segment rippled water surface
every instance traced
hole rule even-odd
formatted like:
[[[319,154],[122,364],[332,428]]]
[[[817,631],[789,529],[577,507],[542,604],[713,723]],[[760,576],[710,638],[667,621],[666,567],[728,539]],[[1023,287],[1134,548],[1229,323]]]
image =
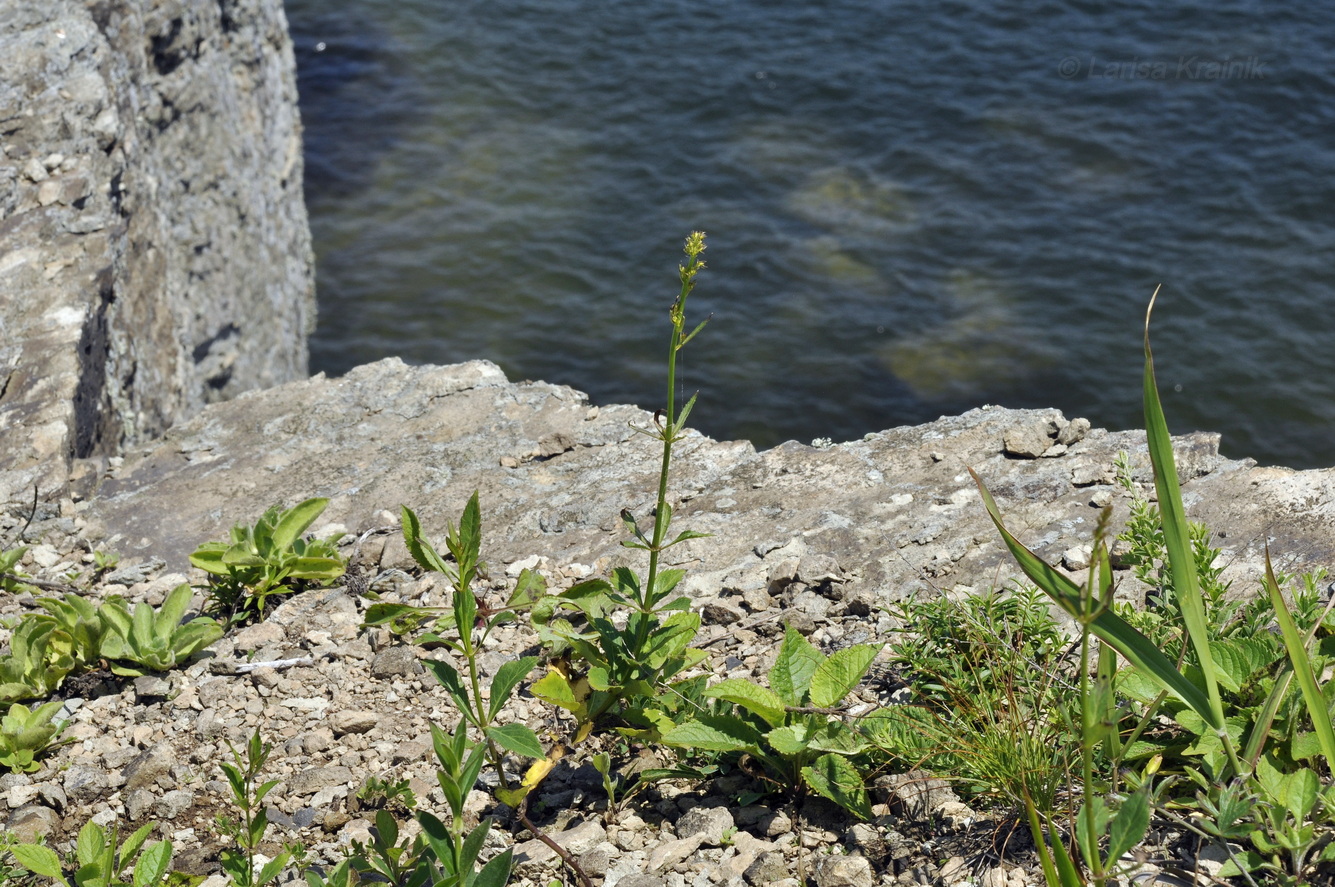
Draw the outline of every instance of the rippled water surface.
[[[1154,330],[1160,382],[1173,429],[1223,431],[1225,453],[1298,467],[1335,465],[1335,78],[1335,19],[1318,9],[1244,3],[1044,4],[1021,16],[963,3],[838,2],[811,4],[663,0],[653,3],[289,0],[307,137],[307,193],[316,240],[321,321],[312,347],[314,368],[334,374],[390,354],[421,364],[491,358],[511,376],[572,384],[598,401],[660,406],[667,321],[681,239],[693,228],[709,232],[709,265],[692,300],[693,317],[715,319],[684,354],[683,387],[701,392],[693,423],[717,438],[839,440],[992,402],[1017,407],[1053,406],[1111,428],[1139,427],[1142,311],[1156,283],[1163,284]]]

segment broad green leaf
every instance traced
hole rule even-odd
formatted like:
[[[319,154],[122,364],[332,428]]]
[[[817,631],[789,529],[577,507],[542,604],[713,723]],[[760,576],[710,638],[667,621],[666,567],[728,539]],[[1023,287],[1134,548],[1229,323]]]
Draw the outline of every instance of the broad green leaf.
[[[283,551],[291,548],[293,544],[314,522],[326,508],[329,500],[324,498],[313,498],[300,503],[284,513],[272,533],[271,542],[275,549]]]
[[[168,595],[159,609],[155,619],[155,632],[160,636],[170,637],[174,631],[181,623],[190,603],[193,591],[190,585],[184,583],[175,587]]]
[[[802,768],[803,779],[813,790],[863,819],[870,819],[872,814],[861,774],[847,759],[835,754],[826,754],[817,759],[812,766]]]
[[[514,689],[532,670],[537,664],[537,657],[525,657],[520,659],[509,661],[500,666],[491,684],[489,704],[489,717],[493,719],[509,699]]]
[[[465,838],[461,848],[458,864],[460,870],[470,874],[491,828],[492,822],[491,818],[485,818],[474,828],[473,828]]]
[[[705,690],[705,696],[724,700],[741,706],[762,718],[772,726],[779,726],[785,720],[785,707],[783,701],[772,691],[744,679],[731,678],[714,685]]]
[[[1108,860],[1110,865],[1114,864],[1125,854],[1141,842],[1148,828],[1150,817],[1150,808],[1147,792],[1137,791],[1122,802],[1109,828],[1109,843]]]
[[[1272,664],[1275,657],[1273,648],[1267,641],[1256,638],[1234,638],[1210,642],[1216,668],[1216,676],[1221,686],[1233,693],[1240,691],[1242,685],[1258,672]]]
[[[255,885],[261,885],[266,884],[278,876],[286,866],[290,858],[290,854],[286,852],[282,852],[276,857],[268,861],[261,869],[255,880]]]
[[[791,758],[797,757],[808,751],[809,729],[805,723],[796,723],[775,728],[764,735],[765,739],[773,750],[783,756]]]
[[[89,820],[79,831],[76,841],[76,858],[81,865],[95,864],[106,847],[107,837],[105,830],[96,822]]]
[[[534,732],[524,725],[511,723],[506,725],[488,727],[486,731],[488,738],[506,750],[524,757],[539,759],[546,757],[546,753]]]
[[[859,754],[868,749],[871,745],[862,734],[852,729],[841,720],[832,719],[809,732],[808,747],[813,751],[830,752],[845,755]]]
[[[697,719],[690,720],[677,725],[663,735],[662,742],[667,745],[699,750],[730,751],[746,750],[759,755],[761,738],[758,732],[739,718],[725,715],[703,715]]]
[[[509,880],[513,853],[513,848],[507,848],[483,866],[472,883],[472,887],[505,887]]]
[[[311,556],[294,558],[291,562],[289,575],[294,578],[326,581],[338,578],[345,573],[345,563],[339,558]]]
[[[139,858],[134,868],[133,877],[133,887],[151,887],[161,882],[169,866],[172,854],[172,846],[170,842],[164,840],[156,843],[149,847]]]
[[[36,874],[63,882],[64,875],[58,855],[49,848],[33,844],[18,844],[9,849],[21,866]]]
[[[584,701],[578,698],[568,678],[557,670],[553,669],[549,671],[547,675],[530,685],[529,691],[532,695],[549,703],[577,714],[586,707]]]
[[[825,657],[792,627],[788,627],[775,663],[770,674],[770,686],[788,706],[800,706],[804,704],[813,674]]]
[[[189,557],[189,562],[194,566],[210,574],[226,576],[229,572],[228,566],[223,560],[223,554],[229,547],[228,543],[214,542],[201,545]]]
[[[810,679],[810,696],[812,705],[819,708],[829,708],[840,704],[848,693],[861,681],[880,649],[875,645],[858,645],[836,651],[817,666]]]

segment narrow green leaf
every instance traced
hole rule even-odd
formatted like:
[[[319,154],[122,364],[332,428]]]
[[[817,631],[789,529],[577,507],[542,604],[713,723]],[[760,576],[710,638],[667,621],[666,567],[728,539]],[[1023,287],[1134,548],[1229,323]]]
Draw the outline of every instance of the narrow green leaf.
[[[1154,644],[1109,608],[1099,613],[1090,626],[1090,630],[1162,687],[1187,704],[1209,722],[1222,728],[1222,720],[1214,722],[1215,715],[1207,695],[1176,668],[1175,664]],[[1007,547],[1024,573],[1061,608],[1074,618],[1080,613],[1080,589],[1074,582],[1049,565],[1022,544],[1006,529],[996,505],[981,479],[973,470],[969,469],[980,491],[986,509]]]
[[[423,666],[433,674],[437,680],[450,694],[455,701],[460,710],[473,719],[477,716],[471,712],[470,697],[469,691],[457,669],[447,662],[436,660],[421,660]]]
[[[1158,394],[1149,334],[1150,319],[1155,300],[1153,296],[1146,313],[1144,344],[1145,363],[1144,376],[1144,408],[1148,449],[1152,465],[1166,548],[1171,566],[1176,600],[1192,646],[1199,660],[1210,710],[1207,720],[1217,731],[1222,729],[1224,713],[1209,642],[1210,638],[1197,573],[1189,526],[1185,515],[1172,447],[1171,439]]]
[[[520,659],[509,661],[500,666],[491,684],[489,703],[489,717],[493,719],[509,699],[515,687],[530,673],[537,663],[537,657],[525,657]]]
[[[458,861],[458,867],[460,871],[471,875],[476,861],[491,827],[493,821],[489,818],[485,818],[467,834],[461,848]]]
[[[420,522],[415,513],[406,506],[401,506],[401,520],[405,545],[416,563],[425,570],[437,572],[449,576],[453,575],[451,569],[422,534]]]
[[[119,847],[116,871],[118,875],[130,861],[134,859],[154,828],[154,824],[150,822],[143,825],[128,837]]]
[[[810,680],[810,696],[812,705],[821,708],[827,708],[840,704],[848,693],[861,681],[880,650],[877,645],[857,645],[836,651],[817,666]]]
[[[1325,758],[1328,771],[1335,766],[1335,735],[1328,706],[1318,686],[1304,642],[1293,621],[1274,575],[1267,545],[1266,552],[1266,572],[1264,581],[1296,680],[1297,680]]]

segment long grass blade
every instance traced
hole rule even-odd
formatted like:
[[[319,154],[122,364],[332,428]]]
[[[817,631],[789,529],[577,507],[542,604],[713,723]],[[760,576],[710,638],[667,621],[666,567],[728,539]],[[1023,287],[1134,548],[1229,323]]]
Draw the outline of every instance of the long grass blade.
[[[1222,715],[1216,723],[1208,699],[1202,689],[1190,681],[1156,645],[1109,609],[1104,609],[1090,624],[1091,632],[1107,643],[1134,665],[1188,705],[1213,727],[1223,728]],[[1016,562],[1031,580],[1070,615],[1076,617],[1080,614],[1081,590],[1073,581],[1045,562],[1016,539],[1005,527],[996,504],[976,472],[969,469],[978,486],[987,511]]]
[[[1212,715],[1207,720],[1228,746],[1227,738],[1222,735],[1224,714],[1211,651],[1203,601],[1174,459],[1171,438],[1159,398],[1149,335],[1150,318],[1158,292],[1157,287],[1146,312],[1144,343],[1144,409],[1148,449],[1152,464],[1167,553],[1171,566],[1175,598],[1182,614],[1185,627],[1201,668]]]
[[[1301,690],[1328,768],[1335,766],[1335,735],[1328,706],[1316,680],[1305,645],[1290,615],[1274,575],[1267,545],[1265,583],[1296,679]]]

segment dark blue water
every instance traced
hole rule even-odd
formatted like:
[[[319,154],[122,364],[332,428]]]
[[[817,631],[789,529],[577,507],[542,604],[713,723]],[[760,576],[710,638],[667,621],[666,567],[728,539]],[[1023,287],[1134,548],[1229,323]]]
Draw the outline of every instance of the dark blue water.
[[[1335,465],[1335,226],[1335,15],[1258,3],[1040,4],[1021,15],[964,3],[591,3],[584,1],[289,0],[307,137],[307,197],[316,239],[320,321],[312,347],[314,368],[334,374],[390,354],[433,364],[488,357],[516,378],[539,378],[587,390],[596,401],[661,406],[667,324],[681,239],[694,228],[709,232],[708,264],[690,308],[714,321],[684,353],[683,387],[701,392],[693,423],[711,435],[771,445],[786,439],[847,438],[980,405],[1055,406],[1109,428],[1140,427],[1141,322],[1151,291],[1162,282],[1153,340],[1171,426],[1223,431],[1225,453],[1296,467]]]

